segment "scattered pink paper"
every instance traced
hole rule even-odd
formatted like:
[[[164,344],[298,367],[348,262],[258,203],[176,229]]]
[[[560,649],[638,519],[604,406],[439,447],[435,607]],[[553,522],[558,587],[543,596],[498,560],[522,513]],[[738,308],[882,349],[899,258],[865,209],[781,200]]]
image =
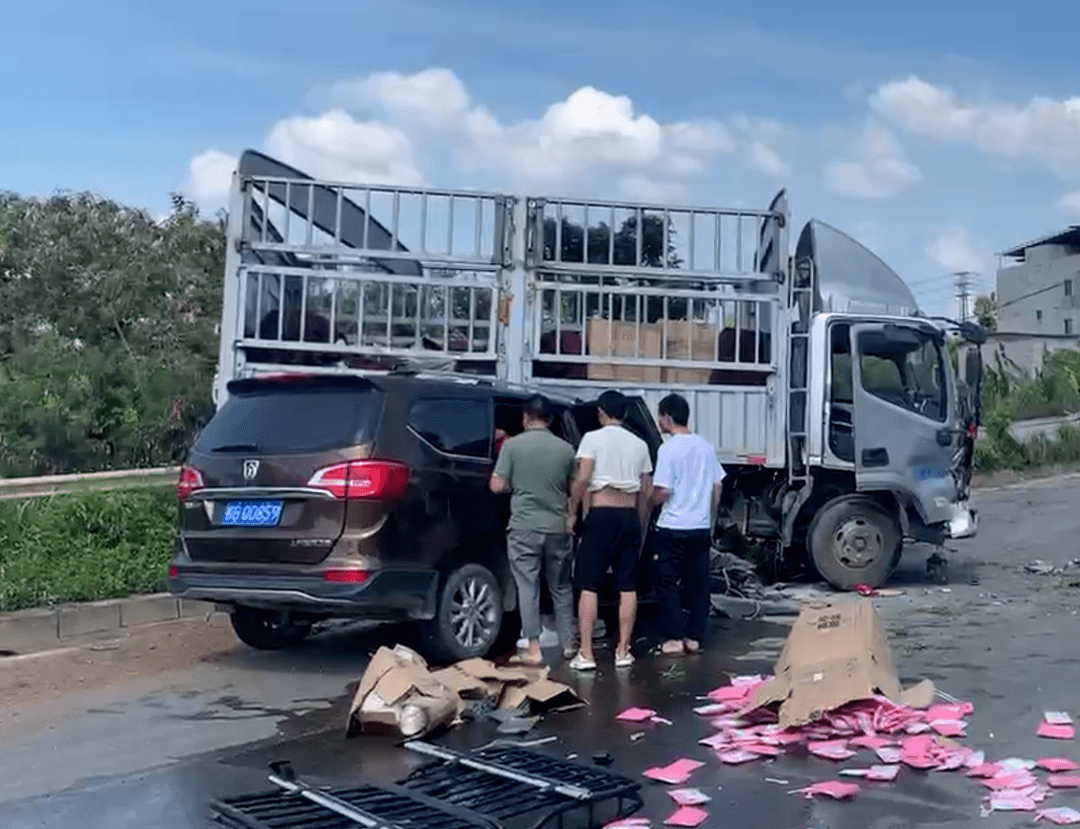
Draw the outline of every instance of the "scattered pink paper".
[[[981,751],[973,751],[968,753],[967,757],[964,764],[968,769],[973,769],[981,766],[986,763],[985,752]]]
[[[668,793],[678,806],[697,806],[711,801],[711,798],[698,789],[691,788],[671,790]]]
[[[1080,823],[1080,812],[1068,807],[1060,807],[1052,809],[1036,812],[1036,820],[1046,820],[1057,825],[1072,825]]]
[[[996,763],[989,763],[980,765],[972,768],[967,772],[968,776],[973,777],[990,778],[995,776],[1002,771],[1001,766]]]
[[[1032,798],[1020,792],[1005,790],[995,792],[990,796],[989,811],[1034,811],[1038,807]]]
[[[681,759],[665,767],[650,768],[643,775],[657,781],[670,784],[677,784],[685,782],[693,772],[705,764],[700,762],[686,759]]]
[[[891,782],[897,778],[900,769],[900,765],[874,765],[870,767],[866,778],[871,781]]]
[[[931,728],[940,735],[950,737],[958,737],[965,736],[965,723],[955,720],[935,720],[930,723]]]
[[[1018,771],[1020,772],[1003,773],[990,778],[980,780],[981,784],[993,790],[1012,790],[1021,789],[1032,785],[1037,782],[1032,774],[1026,771]]]
[[[665,825],[684,827],[695,827],[699,825],[708,818],[708,813],[704,810],[695,806],[682,806],[665,821]]]
[[[1065,758],[1044,758],[1037,761],[1037,765],[1044,770],[1055,773],[1061,772],[1072,771],[1080,769],[1080,765],[1073,761]]]
[[[1055,739],[1072,740],[1075,736],[1075,728],[1071,725],[1055,725],[1044,721],[1040,725],[1037,731],[1037,735],[1041,737]]]
[[[647,829],[650,825],[650,819],[643,817],[632,817],[621,819],[605,825],[604,829]]]
[[[727,733],[722,732],[702,739],[699,743],[715,750],[720,749],[730,744],[731,739]]]
[[[780,756],[782,752],[779,747],[761,743],[747,744],[742,747],[745,751],[752,753],[759,756],[772,757]]]
[[[730,765],[737,765],[754,760],[759,759],[759,755],[740,749],[717,753],[718,758],[722,763]]]
[[[816,795],[824,795],[836,799],[845,799],[851,797],[860,791],[860,787],[856,784],[839,781],[827,781],[814,784],[804,789],[800,790],[808,798],[812,798]]]
[[[956,720],[962,718],[965,714],[964,706],[959,703],[952,703],[950,704],[938,704],[931,707],[926,711],[925,716],[926,720],[930,722],[937,720]]]
[[[621,721],[639,723],[650,719],[656,716],[657,712],[651,709],[632,707],[622,712],[616,716],[616,719]]]
[[[850,739],[850,746],[859,747],[874,750],[890,745],[893,741],[873,735],[864,735]]]
[[[882,764],[895,764],[901,762],[903,754],[901,748],[889,747],[882,747],[875,750],[875,753]]]
[[[1048,779],[1048,784],[1054,788],[1080,788],[1080,776],[1064,774],[1053,774]]]
[[[844,760],[855,756],[856,752],[847,748],[847,740],[840,740],[813,742],[809,743],[807,748],[810,753],[822,758],[836,760]]]

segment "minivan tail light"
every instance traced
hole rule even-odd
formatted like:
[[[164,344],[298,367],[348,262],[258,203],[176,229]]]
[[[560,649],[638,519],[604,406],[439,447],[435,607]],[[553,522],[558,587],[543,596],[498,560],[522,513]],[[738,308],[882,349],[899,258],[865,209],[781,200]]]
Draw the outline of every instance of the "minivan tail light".
[[[338,583],[363,584],[367,582],[370,576],[370,572],[362,569],[345,568],[325,570],[323,576],[325,581],[329,582]]]
[[[397,462],[365,460],[343,463],[318,470],[307,483],[309,487],[327,492],[335,498],[343,500],[366,499],[390,500],[402,497],[408,486],[410,468]]]
[[[178,500],[183,501],[187,499],[195,492],[204,488],[205,484],[201,472],[193,467],[185,466],[181,470],[177,485],[177,494]]]

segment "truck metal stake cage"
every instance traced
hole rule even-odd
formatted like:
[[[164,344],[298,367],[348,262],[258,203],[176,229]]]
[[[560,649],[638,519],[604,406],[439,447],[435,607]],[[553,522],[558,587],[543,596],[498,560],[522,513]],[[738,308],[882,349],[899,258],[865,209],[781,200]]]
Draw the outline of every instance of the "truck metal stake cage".
[[[805,552],[822,575],[838,587],[883,583],[897,562],[904,537],[938,543],[975,532],[975,514],[967,507],[980,366],[967,347],[981,337],[976,327],[929,319],[921,313],[907,284],[871,252],[836,229],[812,220],[799,234],[792,253],[786,192],[779,193],[766,209],[679,206],[319,181],[255,151],[242,155],[231,192],[221,345],[214,400],[223,403],[231,379],[288,371],[365,373],[410,370],[457,373],[482,382],[522,385],[584,400],[611,386],[655,404],[673,390],[689,400],[693,428],[715,445],[729,476],[720,531],[779,552]]]

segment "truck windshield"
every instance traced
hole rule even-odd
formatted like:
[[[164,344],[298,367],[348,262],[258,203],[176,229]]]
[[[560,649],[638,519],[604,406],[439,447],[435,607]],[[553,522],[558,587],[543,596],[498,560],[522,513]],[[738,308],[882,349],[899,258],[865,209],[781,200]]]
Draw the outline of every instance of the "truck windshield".
[[[861,332],[858,339],[863,388],[870,394],[885,401],[939,422],[946,420],[948,409],[944,359],[940,348],[932,334],[912,328],[904,328],[899,336],[882,331]]]

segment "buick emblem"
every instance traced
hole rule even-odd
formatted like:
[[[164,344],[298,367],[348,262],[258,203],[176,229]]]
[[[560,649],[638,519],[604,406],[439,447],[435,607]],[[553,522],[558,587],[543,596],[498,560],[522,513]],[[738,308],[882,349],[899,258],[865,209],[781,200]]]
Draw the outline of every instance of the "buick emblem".
[[[260,460],[245,460],[243,466],[243,473],[245,480],[250,481],[254,479],[258,472],[260,464]]]

